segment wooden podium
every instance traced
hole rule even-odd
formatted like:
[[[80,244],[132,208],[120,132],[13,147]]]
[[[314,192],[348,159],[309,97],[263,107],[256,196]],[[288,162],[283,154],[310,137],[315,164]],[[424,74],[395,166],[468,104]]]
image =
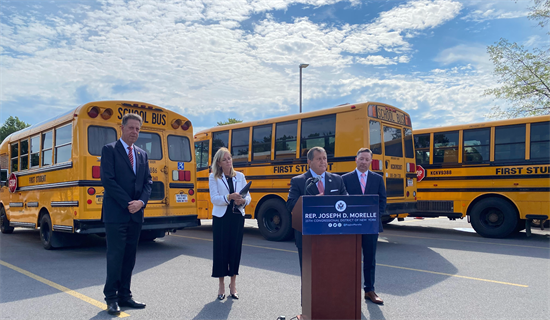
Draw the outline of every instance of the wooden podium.
[[[356,233],[351,235],[303,235],[302,240],[302,313],[305,319],[311,320],[326,319],[361,319],[361,275],[362,271],[361,264],[361,235]],[[302,233],[302,197],[300,197],[292,212],[292,227]]]

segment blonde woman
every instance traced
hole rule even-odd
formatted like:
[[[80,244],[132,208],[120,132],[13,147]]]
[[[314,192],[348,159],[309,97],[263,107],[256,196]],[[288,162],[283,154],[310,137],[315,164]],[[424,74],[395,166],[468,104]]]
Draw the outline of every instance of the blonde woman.
[[[239,299],[236,287],[236,277],[238,274],[241,255],[245,212],[244,207],[250,203],[251,199],[249,192],[244,199],[239,193],[247,183],[244,174],[237,172],[233,169],[231,154],[227,148],[220,148],[216,153],[212,162],[212,172],[209,177],[209,187],[211,199],[213,206],[212,214],[213,216],[213,262],[212,277],[219,277],[218,299],[222,300],[225,299],[225,290],[224,277],[229,276],[231,278],[229,287],[230,291],[230,296],[235,299]]]

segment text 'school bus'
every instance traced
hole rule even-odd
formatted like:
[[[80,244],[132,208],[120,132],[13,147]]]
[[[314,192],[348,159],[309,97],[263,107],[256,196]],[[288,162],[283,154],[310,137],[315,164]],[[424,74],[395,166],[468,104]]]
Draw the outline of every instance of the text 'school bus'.
[[[373,102],[352,104],[317,111],[250,122],[215,127],[195,134],[195,148],[197,163],[198,216],[202,219],[212,219],[208,180],[212,158],[220,147],[227,147],[231,152],[235,169],[244,173],[248,181],[252,181],[251,190],[252,202],[247,208],[247,218],[257,219],[259,228],[264,237],[269,240],[278,241],[292,237],[291,215],[285,207],[290,185],[290,179],[309,170],[306,156],[309,149],[315,146],[323,147],[327,151],[329,172],[343,174],[356,169],[355,156],[360,147],[369,147],[373,152],[372,170],[382,175],[385,180],[388,198],[387,213],[394,215],[414,212],[416,203],[416,173],[410,116],[403,111],[389,105]]]
[[[414,130],[418,174],[418,209],[415,216],[446,216],[453,219],[467,216],[469,221],[477,233],[485,237],[505,237],[530,225],[530,219],[545,220],[550,216],[550,115],[428,129]]]
[[[192,141],[193,133],[191,122],[185,117],[157,106],[140,102],[102,101],[88,103],[52,119],[11,134],[0,144],[0,155],[3,177],[0,192],[1,233],[11,233],[14,227],[40,228],[40,236],[45,249],[77,244],[81,237],[74,234],[101,234],[105,232],[101,217],[102,202],[104,191],[100,178],[100,162],[102,147],[120,138],[121,117],[128,112],[141,115],[143,123],[136,145],[147,151],[153,183],[151,196],[146,209],[141,239],[148,240],[164,236],[167,231],[198,225],[195,193],[196,171]]]

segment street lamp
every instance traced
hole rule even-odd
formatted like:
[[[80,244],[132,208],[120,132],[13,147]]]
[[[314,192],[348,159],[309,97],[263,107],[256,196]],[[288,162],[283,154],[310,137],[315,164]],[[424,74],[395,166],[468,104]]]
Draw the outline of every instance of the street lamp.
[[[306,68],[310,65],[308,64],[301,64],[299,65],[300,75],[300,113],[302,113],[302,69]]]

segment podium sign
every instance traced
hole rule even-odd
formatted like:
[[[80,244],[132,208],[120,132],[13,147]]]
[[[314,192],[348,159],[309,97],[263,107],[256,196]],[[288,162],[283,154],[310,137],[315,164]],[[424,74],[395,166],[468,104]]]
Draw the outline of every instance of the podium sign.
[[[375,234],[379,233],[379,199],[378,195],[359,195],[345,196],[339,195],[337,196],[303,196],[302,209],[302,231],[303,235],[326,235],[349,234]]]

